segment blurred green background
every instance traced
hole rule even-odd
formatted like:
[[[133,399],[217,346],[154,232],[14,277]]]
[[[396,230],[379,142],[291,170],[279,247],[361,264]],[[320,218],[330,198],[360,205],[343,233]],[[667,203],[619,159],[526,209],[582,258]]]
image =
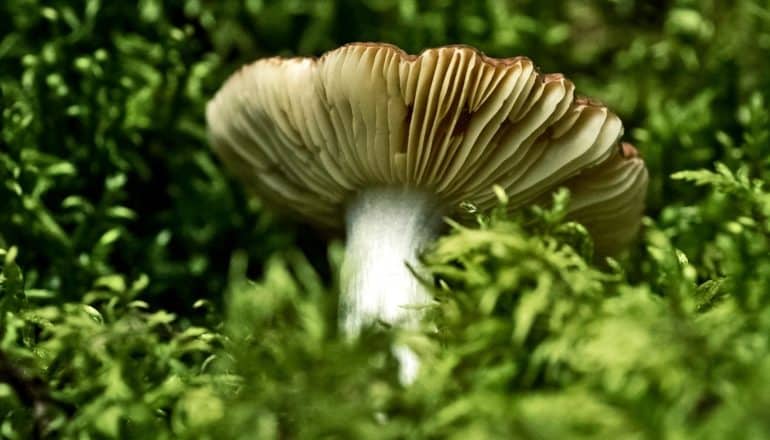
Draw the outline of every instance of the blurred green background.
[[[605,436],[683,438],[739,433],[741,438],[769,438],[770,301],[765,290],[770,280],[770,196],[763,190],[770,173],[770,2],[757,0],[562,1],[428,0],[207,1],[3,0],[0,4],[0,240],[5,262],[0,284],[0,383],[0,435],[10,438],[49,434],[85,438],[158,436],[269,438],[507,436],[562,438]],[[537,210],[506,220],[498,212],[476,229],[453,231],[427,259],[449,293],[434,317],[447,333],[411,335],[436,361],[426,363],[430,376],[406,391],[395,380],[387,346],[395,335],[375,328],[362,345],[347,345],[336,336],[334,275],[339,252],[334,246],[327,258],[327,237],[311,233],[250,197],[222,168],[208,148],[203,113],[206,102],[236,67],[266,55],[317,55],[351,41],[386,41],[414,54],[427,47],[457,43],[471,44],[493,57],[528,56],[545,72],[561,72],[576,83],[577,91],[605,102],[625,120],[626,138],[640,148],[651,174],[645,234],[627,254],[596,269],[579,227],[560,224],[559,199],[552,211]],[[512,240],[502,255],[466,244],[480,231],[498,234],[481,240]],[[545,290],[556,295],[542,303],[533,300]],[[30,409],[42,401],[44,417]],[[474,254],[489,264],[472,266]],[[487,341],[484,351],[469,341]],[[554,279],[530,278],[543,272]]]

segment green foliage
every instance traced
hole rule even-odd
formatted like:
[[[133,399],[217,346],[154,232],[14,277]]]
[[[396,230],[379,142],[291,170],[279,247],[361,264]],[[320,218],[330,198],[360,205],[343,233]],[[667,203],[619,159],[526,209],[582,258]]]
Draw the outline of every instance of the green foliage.
[[[168,417],[186,396],[217,382],[207,374],[205,367],[221,344],[222,336],[201,327],[180,324],[174,315],[163,310],[153,311],[147,303],[134,298],[146,287],[146,280],[140,279],[128,286],[120,275],[100,278],[79,303],[51,303],[52,293],[27,289],[26,295],[21,290],[21,273],[13,261],[13,249],[5,253],[1,290],[4,301],[0,349],[4,353],[0,376],[6,386],[0,389],[1,427],[4,436],[15,438],[53,433],[75,436],[86,432],[109,436],[140,436],[156,431],[169,437]],[[186,426],[177,416],[173,422]]]
[[[764,438],[770,430],[770,197],[770,6],[759,0],[598,1],[324,0],[165,1],[5,0],[0,11],[0,438],[159,438]],[[646,224],[638,242],[616,260],[597,261],[585,229],[564,219],[569,195],[559,191],[550,206],[534,207],[507,217],[502,209],[480,214],[474,226],[454,223],[425,255],[426,280],[437,298],[421,329],[409,332],[372,326],[353,342],[338,333],[336,279],[341,249],[333,243],[327,257],[325,236],[296,233],[298,227],[246,195],[208,150],[203,115],[205,102],[238,65],[264,55],[315,55],[349,41],[386,40],[411,52],[448,43],[471,43],[493,56],[529,55],[547,72],[560,71],[576,82],[579,92],[605,100],[626,121],[627,136],[644,155],[651,177]],[[392,342],[408,343],[424,360],[420,375],[412,387],[399,384]]]

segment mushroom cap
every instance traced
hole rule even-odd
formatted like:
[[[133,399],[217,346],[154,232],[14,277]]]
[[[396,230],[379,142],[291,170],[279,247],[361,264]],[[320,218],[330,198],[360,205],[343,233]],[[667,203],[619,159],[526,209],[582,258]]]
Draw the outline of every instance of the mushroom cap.
[[[258,60],[233,74],[208,104],[206,114],[212,145],[222,160],[248,187],[264,198],[326,228],[342,228],[346,203],[358,192],[371,187],[398,186],[432,192],[449,210],[467,201],[484,210],[497,204],[493,186],[498,184],[509,196],[511,210],[532,202],[562,185],[572,190],[571,212],[590,230],[600,253],[614,251],[628,242],[639,228],[647,184],[646,167],[630,145],[618,143],[624,129],[618,117],[598,102],[574,96],[574,84],[559,74],[541,74],[527,57],[493,59],[468,46],[448,46],[424,50],[419,56],[409,55],[392,45],[376,43],[351,43],[316,58],[270,58]]]

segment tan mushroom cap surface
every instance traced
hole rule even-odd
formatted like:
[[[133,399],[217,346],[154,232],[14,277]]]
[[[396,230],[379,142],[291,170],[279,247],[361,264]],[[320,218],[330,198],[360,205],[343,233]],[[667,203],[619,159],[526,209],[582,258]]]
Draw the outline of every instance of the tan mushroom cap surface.
[[[640,225],[647,183],[647,170],[632,146],[618,143],[624,129],[619,118],[600,103],[574,97],[574,85],[560,74],[540,74],[528,58],[490,59],[471,47],[449,46],[425,50],[418,56],[409,55],[394,46],[376,43],[353,43],[328,52],[319,58],[269,58],[256,61],[233,74],[206,107],[211,141],[218,155],[253,191],[323,227],[342,228],[346,203],[361,190],[374,187],[400,186],[432,192],[448,208],[467,201],[484,210],[497,203],[492,187],[499,184],[510,197],[512,210],[531,202],[563,185],[573,192],[571,211],[574,218],[583,222],[591,232],[600,253],[614,252],[630,240]]]

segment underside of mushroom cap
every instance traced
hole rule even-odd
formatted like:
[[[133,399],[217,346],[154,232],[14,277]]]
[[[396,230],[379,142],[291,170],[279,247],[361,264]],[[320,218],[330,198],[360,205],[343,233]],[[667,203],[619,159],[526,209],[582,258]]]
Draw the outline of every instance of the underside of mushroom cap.
[[[380,186],[402,186],[432,192],[449,209],[467,200],[483,210],[497,203],[491,187],[498,184],[509,195],[512,210],[531,202],[562,185],[572,189],[574,217],[585,222],[600,249],[613,250],[629,241],[639,225],[648,178],[642,160],[625,153],[618,141],[623,131],[619,118],[600,103],[574,97],[574,85],[559,74],[541,75],[528,58],[490,59],[471,47],[451,46],[429,49],[417,56],[409,55],[394,46],[376,43],[354,43],[329,52],[318,58],[268,58],[246,66],[231,77],[208,105],[207,118],[213,146],[224,162],[255,192],[323,227],[342,228],[345,205],[360,190]]]
[[[640,228],[648,182],[648,174],[644,162],[638,155],[634,147],[627,143],[623,143],[620,149],[604,162],[587,172],[579,174],[563,183],[571,192],[571,199],[569,209],[571,218],[581,223],[592,233],[597,254],[602,255],[612,255],[623,249],[633,238]]]

